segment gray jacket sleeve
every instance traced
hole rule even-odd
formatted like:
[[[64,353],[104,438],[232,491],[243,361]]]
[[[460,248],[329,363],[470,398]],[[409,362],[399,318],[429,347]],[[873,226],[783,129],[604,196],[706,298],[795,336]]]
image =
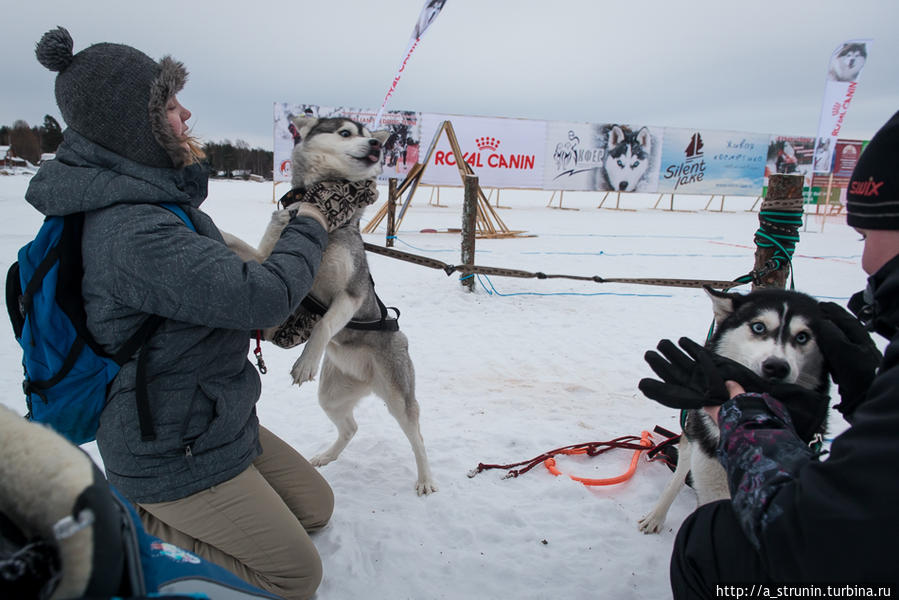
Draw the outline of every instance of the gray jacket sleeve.
[[[310,289],[327,241],[327,232],[311,218],[295,218],[288,224],[270,256],[264,263],[244,262],[227,248],[210,218],[199,210],[187,211],[198,232],[192,231],[174,214],[162,207],[151,205],[117,205],[91,213],[85,224],[84,256],[103,256],[108,265],[99,277],[94,277],[93,286],[106,287],[106,293],[118,305],[180,321],[217,328],[250,330],[278,325],[290,315]],[[84,294],[89,300],[89,289]]]

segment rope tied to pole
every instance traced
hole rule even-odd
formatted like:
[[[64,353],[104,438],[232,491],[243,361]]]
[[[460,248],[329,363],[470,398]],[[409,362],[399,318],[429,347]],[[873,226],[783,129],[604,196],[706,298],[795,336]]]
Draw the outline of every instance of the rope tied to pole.
[[[736,278],[734,282],[760,284],[763,278],[776,271],[786,268],[790,269],[791,290],[795,287],[793,279],[792,258],[799,239],[799,231],[803,221],[803,212],[801,208],[797,211],[762,209],[759,214],[759,221],[760,225],[754,236],[754,242],[760,248],[772,249],[772,256],[760,267],[743,276]]]
[[[541,272],[531,272],[522,270],[469,264],[453,265],[431,258],[365,242],[364,246],[367,251],[431,268],[444,271],[448,276],[456,272],[462,273],[464,277],[470,277],[475,274],[522,278],[553,279],[560,278],[601,283],[621,283],[641,285],[698,288],[706,286],[719,289],[729,289],[741,285],[746,282],[738,281],[685,279],[671,278],[605,278],[597,275],[589,276],[583,276],[559,274],[548,274]]]

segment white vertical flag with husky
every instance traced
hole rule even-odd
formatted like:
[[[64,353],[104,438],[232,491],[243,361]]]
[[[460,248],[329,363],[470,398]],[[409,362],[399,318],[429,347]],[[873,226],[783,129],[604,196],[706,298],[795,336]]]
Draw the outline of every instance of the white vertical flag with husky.
[[[437,16],[445,4],[446,0],[426,0],[422,9],[404,53],[404,57],[387,93],[378,111],[374,121],[373,130],[379,127],[381,118],[389,99],[395,90],[404,71],[406,64],[417,46],[422,36]]]
[[[838,137],[846,114],[857,89],[858,79],[867,59],[868,49],[873,40],[867,39],[846,41],[834,50],[829,62],[818,132],[815,145],[813,169],[815,173],[827,173],[831,171],[832,159]]]

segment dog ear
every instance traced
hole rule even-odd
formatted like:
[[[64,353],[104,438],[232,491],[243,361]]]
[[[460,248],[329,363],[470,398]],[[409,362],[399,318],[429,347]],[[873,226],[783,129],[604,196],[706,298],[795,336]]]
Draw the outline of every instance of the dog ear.
[[[614,125],[610,131],[609,135],[609,139],[608,146],[615,146],[619,144],[624,141],[625,137],[623,130],[617,125]]]
[[[651,144],[651,136],[648,128],[644,126],[638,131],[637,135],[637,139],[638,143],[648,150]]]
[[[293,117],[292,121],[297,129],[301,139],[304,139],[309,132],[319,121],[317,118],[304,115]]]
[[[721,324],[726,318],[735,312],[737,304],[737,299],[741,297],[740,294],[729,293],[718,291],[704,285],[704,289],[712,301],[713,307],[714,318],[716,326]]]
[[[375,138],[379,143],[383,144],[387,141],[391,134],[389,130],[381,130],[372,132],[371,137]]]

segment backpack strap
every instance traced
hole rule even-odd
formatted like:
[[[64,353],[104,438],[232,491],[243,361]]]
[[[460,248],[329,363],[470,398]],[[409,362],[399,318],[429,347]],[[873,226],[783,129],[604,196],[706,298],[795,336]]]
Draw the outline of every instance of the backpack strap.
[[[194,225],[182,207],[174,203],[166,202],[159,204],[179,217],[189,229],[195,232],[197,231]]]
[[[165,319],[159,315],[151,315],[144,322],[135,334],[131,336],[113,357],[116,362],[121,365],[128,361],[133,354],[139,349],[136,378],[136,396],[138,415],[142,441],[152,441],[156,439],[147,389],[146,365],[147,361],[147,354],[144,350],[146,344]],[[161,203],[160,205],[179,217],[190,230],[197,232],[195,227],[186,213],[179,205],[171,203]]]

